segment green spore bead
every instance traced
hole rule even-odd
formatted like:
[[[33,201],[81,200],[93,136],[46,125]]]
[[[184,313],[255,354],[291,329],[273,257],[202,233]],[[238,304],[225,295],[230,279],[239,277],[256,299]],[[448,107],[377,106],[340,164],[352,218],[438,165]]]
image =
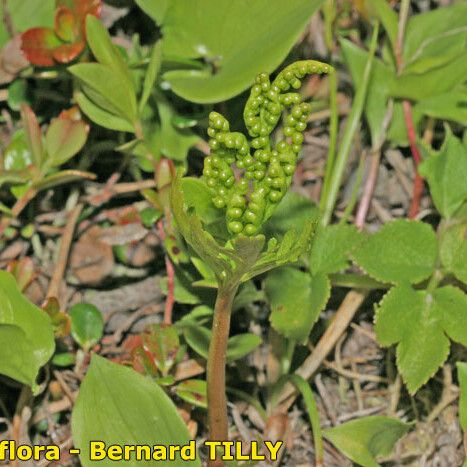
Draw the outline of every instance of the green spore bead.
[[[331,66],[316,61],[304,60],[292,64],[283,69],[272,82],[266,72],[258,75],[244,109],[244,119],[250,140],[241,133],[230,131],[229,122],[217,112],[210,112],[208,134],[211,155],[205,158],[203,177],[212,194],[213,202],[218,209],[226,209],[226,222],[229,232],[233,235],[255,235],[260,231],[261,225],[272,213],[271,207],[281,201],[291,182],[296,165],[297,158],[304,140],[303,136],[311,107],[296,90],[299,89],[305,76],[314,73],[335,73]],[[274,145],[270,136],[284,114],[283,138]],[[236,172],[237,168],[244,172]]]
[[[282,198],[282,194],[278,191],[271,191],[269,194],[269,200],[273,203],[275,204],[279,202]]]
[[[239,208],[229,208],[227,211],[227,217],[231,219],[240,219],[243,215],[243,210]]]
[[[252,224],[247,224],[244,229],[244,234],[248,236],[252,236],[256,234],[258,231],[259,230],[258,227]]]
[[[225,202],[223,198],[221,197],[216,197],[214,198],[213,199],[213,204],[214,204],[216,208],[220,209],[224,207],[225,206]]]
[[[244,219],[249,222],[253,224],[255,224],[257,223],[259,219],[257,215],[253,212],[249,210],[248,212],[247,210],[244,216]]]
[[[228,230],[234,234],[238,234],[242,232],[243,228],[243,226],[241,222],[235,221],[233,221],[228,223]]]

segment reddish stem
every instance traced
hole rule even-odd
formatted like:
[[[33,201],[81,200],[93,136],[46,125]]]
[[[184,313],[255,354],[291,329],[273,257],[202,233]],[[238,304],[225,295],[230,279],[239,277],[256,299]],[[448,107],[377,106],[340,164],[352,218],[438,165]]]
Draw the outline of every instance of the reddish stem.
[[[174,303],[175,302],[174,295],[174,283],[175,271],[172,263],[167,253],[165,255],[165,262],[167,274],[168,282],[167,289],[167,295],[165,304],[164,315],[164,324],[172,324],[172,315]],[[162,242],[164,242],[166,235],[162,218],[158,223],[159,236]]]
[[[407,100],[403,100],[403,106],[404,116],[410,148],[415,167],[415,176],[413,188],[413,194],[411,204],[409,210],[409,218],[412,219],[416,217],[419,212],[421,200],[424,188],[424,183],[423,179],[418,172],[418,166],[421,161],[421,155],[416,143],[416,134],[413,122],[411,103]]]

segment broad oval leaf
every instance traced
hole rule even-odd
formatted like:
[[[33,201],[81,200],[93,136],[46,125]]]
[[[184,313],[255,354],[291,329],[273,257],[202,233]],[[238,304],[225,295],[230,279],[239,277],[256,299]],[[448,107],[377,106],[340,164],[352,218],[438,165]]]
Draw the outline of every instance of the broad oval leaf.
[[[263,72],[270,72],[282,62],[295,42],[311,16],[322,4],[324,0],[257,0],[253,2],[246,0],[173,0],[167,10],[156,8],[153,15],[162,22],[165,54],[191,58],[203,57],[215,67],[217,71],[214,75],[207,71],[179,70],[166,73],[164,77],[170,84],[175,93],[186,99],[200,103],[209,103],[222,101],[234,96],[249,87],[257,74]],[[140,1],[143,7],[149,5],[148,1]]]
[[[96,306],[85,303],[80,303],[75,305],[68,311],[71,319],[71,332],[73,337],[79,345],[85,349],[89,349],[99,341],[103,337],[104,323],[102,314]]]
[[[378,467],[375,457],[379,455],[385,456],[390,454],[396,441],[406,433],[410,428],[410,424],[404,423],[397,419],[381,416],[369,416],[354,420],[324,431],[324,436],[330,441],[342,452],[353,461],[365,467]]]
[[[84,467],[93,465],[114,466],[115,462],[108,459],[101,461],[90,461],[89,442],[99,440],[105,442],[106,446],[113,445],[160,445],[164,446],[189,444],[189,436],[187,428],[173,403],[161,388],[153,381],[128,368],[111,362],[94,354],[87,374],[82,384],[72,415],[72,430],[75,446],[81,449],[81,462]],[[158,466],[161,462],[156,460],[136,461],[133,455],[131,460],[124,463],[130,467],[137,466]],[[199,460],[185,461],[178,458],[170,464],[179,467],[201,465]]]
[[[330,296],[330,283],[326,275],[320,274],[313,276],[291,267],[284,267],[268,274],[265,283],[266,295],[270,303],[272,312],[270,318],[271,323],[275,330],[286,337],[301,342],[306,341],[320,313],[324,308]]]
[[[76,121],[69,119],[59,119],[53,120],[47,131],[45,138],[45,144],[47,155],[47,161],[52,167],[60,165],[64,163],[79,152],[86,142],[88,133],[88,126],[82,121]]]
[[[417,221],[398,220],[385,224],[377,233],[368,236],[360,245],[352,255],[356,263],[371,276],[383,282],[400,283],[408,282],[417,283],[427,278],[433,273],[437,255],[437,241],[435,233],[430,225]]]
[[[40,368],[48,362],[54,352],[55,346],[52,324],[47,314],[28,300],[21,293],[16,282],[11,274],[0,270],[0,343],[0,373],[31,386],[35,389],[37,375]]]

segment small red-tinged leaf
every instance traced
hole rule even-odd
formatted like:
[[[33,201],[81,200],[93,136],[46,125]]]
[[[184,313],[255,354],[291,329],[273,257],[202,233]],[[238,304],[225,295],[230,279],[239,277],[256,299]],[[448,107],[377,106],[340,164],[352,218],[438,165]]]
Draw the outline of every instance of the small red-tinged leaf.
[[[66,7],[62,6],[57,9],[55,15],[55,32],[58,37],[63,41],[68,42],[73,42],[80,38],[80,30],[79,23],[76,19],[73,11]]]
[[[42,67],[47,67],[54,66],[53,52],[55,48],[61,45],[61,42],[52,29],[48,28],[33,28],[24,32],[21,37],[22,39],[22,43],[21,47],[27,59],[31,64]]]
[[[23,124],[26,132],[27,142],[30,150],[33,156],[34,163],[36,167],[41,167],[43,157],[43,153],[42,136],[40,127],[36,116],[32,109],[27,105],[23,104],[21,108],[21,112]]]
[[[61,111],[57,118],[60,119],[79,121],[83,118],[82,117],[80,110],[78,106],[72,106],[71,108],[67,109]]]
[[[206,381],[202,380],[192,379],[193,380],[188,380],[181,383],[174,388],[174,392],[182,399],[187,402],[195,406],[203,408],[207,408],[207,390]]]
[[[82,148],[86,142],[89,128],[87,124],[82,121],[76,121],[64,119],[54,119],[48,129],[45,138],[46,149],[48,157],[47,161],[50,166],[57,166],[62,164],[78,153]]]
[[[81,54],[85,47],[85,43],[82,39],[81,41],[71,44],[63,44],[54,49],[53,56],[56,62],[65,64],[71,62]]]
[[[102,0],[74,0],[73,2],[75,6],[74,10],[77,16],[83,20],[83,32],[84,30],[84,21],[87,15],[89,14],[99,18],[101,13],[103,4]]]
[[[27,288],[34,280],[37,276],[34,265],[33,261],[29,257],[25,257],[18,260],[14,260],[8,264],[7,271],[11,273],[14,277],[17,283],[20,290],[24,292]]]
[[[54,328],[54,333],[56,337],[64,337],[70,334],[71,330],[71,319],[67,314],[60,310],[60,305],[57,298],[51,297],[45,300],[41,306],[41,308],[49,315],[52,324]]]

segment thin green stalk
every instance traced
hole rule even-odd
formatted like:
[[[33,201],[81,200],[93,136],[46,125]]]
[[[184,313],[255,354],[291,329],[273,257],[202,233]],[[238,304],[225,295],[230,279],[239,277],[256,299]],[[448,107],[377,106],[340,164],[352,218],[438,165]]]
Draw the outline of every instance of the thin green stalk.
[[[377,22],[374,27],[370,47],[368,58],[365,68],[361,85],[357,90],[350,114],[349,115],[342,141],[335,161],[332,165],[332,171],[326,171],[326,175],[330,177],[329,186],[329,190],[324,193],[321,202],[321,207],[323,212],[321,221],[324,226],[330,222],[337,198],[353,140],[359,127],[370,79],[374,55],[376,50],[379,28],[379,23]]]
[[[230,322],[233,302],[238,288],[238,284],[219,287],[214,312],[212,331],[212,338],[210,343],[207,367],[207,389],[208,411],[209,439],[212,441],[228,441],[228,435],[227,401],[226,396],[226,357],[227,347],[230,329]],[[215,467],[223,465],[222,462],[215,460],[208,463],[208,467]]]
[[[302,395],[308,414],[312,428],[315,452],[315,466],[319,467],[323,466],[324,449],[323,448],[323,441],[318,410],[314,396],[309,383],[305,381],[305,379],[298,375],[294,374],[289,376],[290,381],[295,385]]]
[[[336,6],[334,0],[327,0],[324,5],[323,9],[325,24],[325,41],[327,49],[331,54],[333,47],[333,24],[335,19],[336,13]]]
[[[339,222],[339,224],[345,224],[348,220],[356,205],[358,200],[358,196],[362,183],[364,170],[365,166],[364,161],[365,163],[365,158],[363,154],[360,158],[355,179],[355,183],[353,188],[351,194],[349,201],[345,209],[342,217]]]

